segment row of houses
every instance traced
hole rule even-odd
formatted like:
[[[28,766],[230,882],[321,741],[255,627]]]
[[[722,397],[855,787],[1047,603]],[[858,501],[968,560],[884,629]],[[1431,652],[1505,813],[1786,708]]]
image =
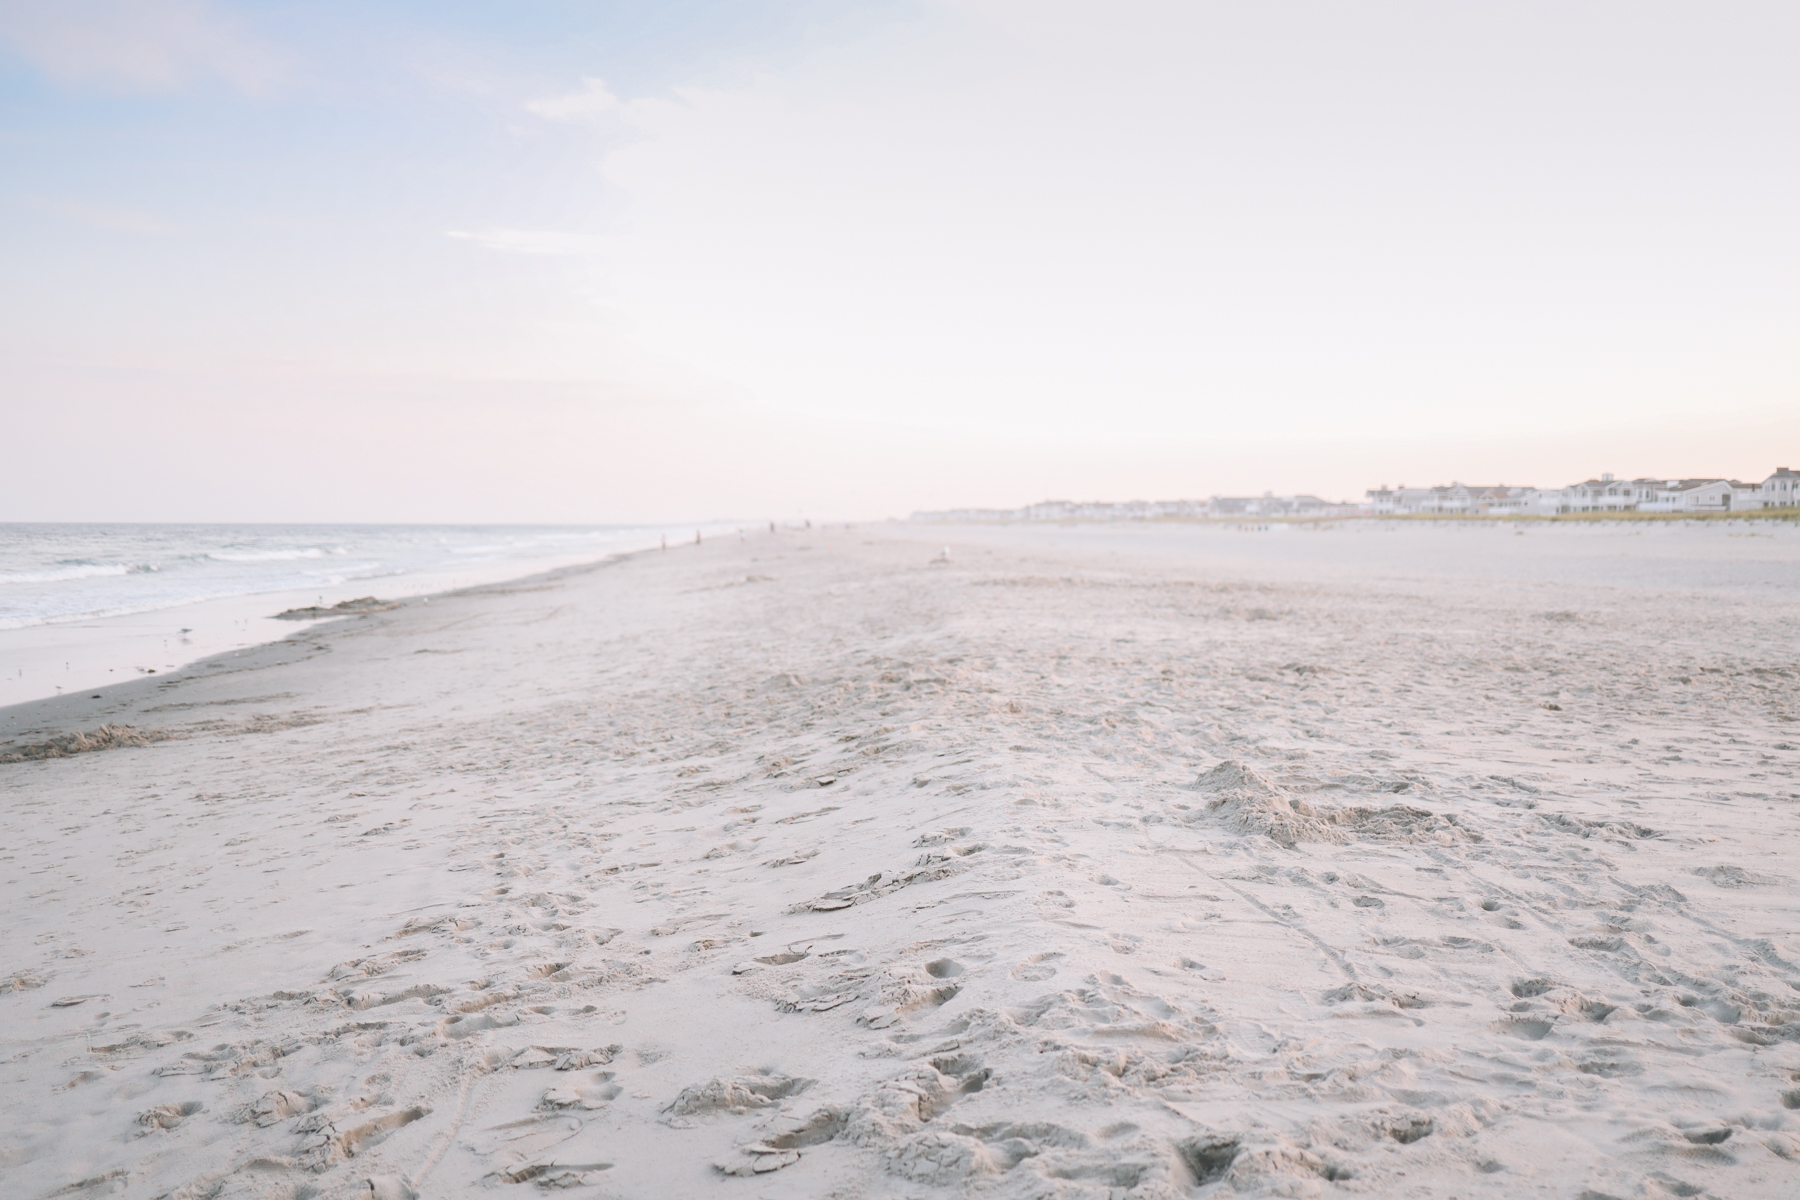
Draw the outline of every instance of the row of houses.
[[[1781,466],[1760,483],[1713,477],[1666,479],[1642,477],[1622,481],[1610,473],[1556,490],[1502,485],[1474,486],[1459,483],[1429,488],[1383,488],[1368,490],[1363,511],[1376,515],[1428,514],[1507,515],[1543,515],[1615,511],[1679,513],[1714,513],[1800,506],[1800,473]]]
[[[1338,503],[1308,494],[1243,497],[1214,496],[1203,500],[1100,502],[1046,501],[1013,509],[960,509],[912,514],[917,521],[998,521],[1141,520],[1168,518],[1259,519],[1277,517],[1317,518],[1368,515],[1453,515],[1526,516],[1615,511],[1679,513],[1710,513],[1800,507],[1800,473],[1781,466],[1759,484],[1720,478],[1618,480],[1610,473],[1556,490],[1504,485],[1474,486],[1457,483],[1435,487],[1370,489],[1362,503]]]
[[[1270,491],[1259,497],[1232,497],[1216,496],[1202,500],[1099,502],[1046,501],[1013,509],[962,509],[913,513],[913,521],[992,521],[1143,520],[1161,518],[1242,518],[1355,516],[1364,511],[1364,506],[1351,503],[1334,503],[1312,495],[1278,496]]]

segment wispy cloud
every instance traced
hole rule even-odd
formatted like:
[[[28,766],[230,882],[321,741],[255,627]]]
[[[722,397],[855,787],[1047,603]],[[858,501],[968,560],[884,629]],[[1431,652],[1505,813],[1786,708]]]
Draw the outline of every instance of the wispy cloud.
[[[249,94],[268,91],[283,72],[279,54],[247,30],[240,21],[206,0],[0,0],[0,44],[50,77],[67,83],[96,83],[137,91],[172,91],[198,79],[219,79]]]
[[[122,232],[146,234],[166,234],[178,231],[178,227],[139,209],[78,199],[37,196],[23,197],[25,206],[38,212],[87,225]]]
[[[447,231],[446,236],[470,242],[487,249],[532,255],[578,257],[597,255],[605,249],[605,239],[594,235],[559,231],[497,229],[482,231]]]
[[[582,88],[562,96],[551,97],[528,102],[525,106],[528,111],[545,119],[581,123],[600,123],[620,117],[627,111],[627,106],[616,97],[601,79],[585,76]]]

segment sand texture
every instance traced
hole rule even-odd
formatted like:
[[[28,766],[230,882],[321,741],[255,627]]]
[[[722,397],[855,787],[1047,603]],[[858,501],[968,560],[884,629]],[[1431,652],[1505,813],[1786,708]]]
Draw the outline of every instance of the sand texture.
[[[1704,530],[1369,528],[1316,533],[880,527],[722,539],[318,625],[284,643],[106,693],[11,710],[0,763],[0,1192],[9,1197],[277,1198],[527,1196],[549,1188],[598,1197],[1785,1197],[1800,1195],[1800,938],[1797,934],[1800,542]]]

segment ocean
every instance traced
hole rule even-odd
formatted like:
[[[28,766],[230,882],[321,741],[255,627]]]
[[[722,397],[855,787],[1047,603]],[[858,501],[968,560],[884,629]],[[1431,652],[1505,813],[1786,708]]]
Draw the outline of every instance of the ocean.
[[[0,524],[0,705],[170,669],[225,649],[273,640],[294,632],[295,624],[271,620],[282,609],[375,595],[383,599],[413,596],[510,579],[623,552],[692,540],[695,527],[111,524]],[[700,527],[709,537],[731,532],[740,524],[715,522]]]

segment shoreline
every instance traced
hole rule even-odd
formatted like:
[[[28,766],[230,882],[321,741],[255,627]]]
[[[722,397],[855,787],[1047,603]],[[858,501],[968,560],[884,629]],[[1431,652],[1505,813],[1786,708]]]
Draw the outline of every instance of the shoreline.
[[[478,564],[449,562],[407,572],[349,579],[339,583],[255,591],[101,616],[71,617],[0,630],[0,712],[34,699],[101,690],[135,677],[154,678],[214,656],[284,639],[295,632],[295,619],[275,620],[279,611],[301,608],[329,598],[328,604],[377,592],[383,600],[409,601],[469,587],[484,586],[594,561],[595,549],[539,555],[537,561]],[[656,547],[648,533],[642,546],[631,540],[616,550],[600,550],[601,555]],[[700,526],[713,537],[737,526],[718,523]],[[0,716],[0,737],[5,736],[5,718]]]
[[[0,705],[0,755],[24,745],[80,733],[98,724],[116,724],[142,708],[141,702],[201,678],[215,678],[223,672],[256,671],[281,664],[297,662],[319,652],[316,640],[358,621],[450,599],[478,595],[487,590],[541,584],[603,568],[636,556],[660,551],[652,548],[619,551],[601,558],[427,593],[408,595],[381,609],[312,618],[285,618],[265,613],[258,619],[275,624],[267,632],[281,635],[250,641],[194,657],[161,671],[142,672],[113,683],[75,687],[48,695],[39,695]],[[266,594],[232,599],[240,610],[253,601],[260,610],[270,597]],[[299,592],[273,594],[292,598]]]

